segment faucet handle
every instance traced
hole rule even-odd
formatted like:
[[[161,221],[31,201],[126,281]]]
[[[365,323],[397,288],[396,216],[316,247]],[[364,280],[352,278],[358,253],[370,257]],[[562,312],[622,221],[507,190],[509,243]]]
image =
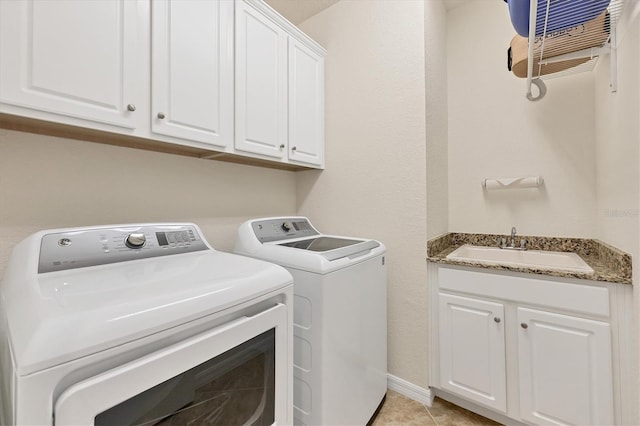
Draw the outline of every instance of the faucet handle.
[[[521,239],[520,242],[520,246],[522,249],[526,249],[527,241],[525,239]]]

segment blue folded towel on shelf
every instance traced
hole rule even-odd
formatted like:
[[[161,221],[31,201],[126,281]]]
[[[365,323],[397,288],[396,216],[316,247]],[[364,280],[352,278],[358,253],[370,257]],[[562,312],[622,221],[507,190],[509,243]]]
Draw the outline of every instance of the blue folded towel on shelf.
[[[548,18],[546,24],[546,34],[566,29],[580,24],[593,19],[599,15],[608,7],[610,0],[538,0],[536,19],[536,36],[542,35],[545,30],[545,19],[548,9]],[[511,21],[517,33],[521,36],[528,37],[529,33],[530,0],[505,0],[508,4]]]

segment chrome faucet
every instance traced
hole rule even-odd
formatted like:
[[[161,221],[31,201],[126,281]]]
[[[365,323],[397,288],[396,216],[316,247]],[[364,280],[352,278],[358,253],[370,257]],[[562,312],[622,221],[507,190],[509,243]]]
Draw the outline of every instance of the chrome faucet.
[[[499,239],[499,248],[503,249],[514,250],[527,250],[526,246],[527,242],[526,240],[521,238],[519,242],[519,248],[516,244],[516,229],[514,225],[511,230],[511,235],[509,240],[509,244],[507,244],[507,239],[503,237]]]

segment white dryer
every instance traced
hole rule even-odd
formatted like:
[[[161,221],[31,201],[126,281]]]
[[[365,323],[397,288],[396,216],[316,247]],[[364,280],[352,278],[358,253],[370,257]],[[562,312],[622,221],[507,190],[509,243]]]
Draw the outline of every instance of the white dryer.
[[[142,224],[51,230],[32,235],[15,247],[0,288],[1,424],[75,425],[100,424],[292,424],[292,277],[283,267],[212,249],[194,224]]]
[[[386,395],[387,383],[387,331],[385,246],[378,241],[320,234],[305,217],[280,217],[250,220],[240,226],[235,247],[236,253],[273,262],[286,268],[294,277],[294,424],[317,425],[365,425],[373,416]]]

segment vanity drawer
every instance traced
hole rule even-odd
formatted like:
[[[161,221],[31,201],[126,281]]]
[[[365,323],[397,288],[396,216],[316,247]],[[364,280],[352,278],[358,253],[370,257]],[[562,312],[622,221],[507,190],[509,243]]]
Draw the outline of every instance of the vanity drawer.
[[[606,317],[610,316],[609,292],[607,288],[585,284],[578,284],[542,278],[529,278],[516,273],[479,271],[460,267],[440,267],[438,273],[439,289],[444,290],[512,301],[518,303],[530,305],[536,305],[584,314]]]

